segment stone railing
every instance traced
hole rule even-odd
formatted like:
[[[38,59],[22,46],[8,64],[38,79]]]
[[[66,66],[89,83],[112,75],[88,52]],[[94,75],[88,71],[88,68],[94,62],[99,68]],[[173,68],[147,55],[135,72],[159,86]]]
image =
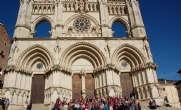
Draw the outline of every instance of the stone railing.
[[[81,7],[81,4],[79,2],[73,1],[62,1],[63,7],[63,11],[73,11],[78,12],[80,7]],[[82,6],[83,10],[86,12],[94,12],[98,11],[98,2],[83,2],[83,4],[86,4]]]
[[[63,11],[75,11],[75,7],[76,3],[75,1],[62,1],[63,7]]]
[[[98,11],[98,3],[96,2],[89,2],[87,3],[88,7],[88,11]]]
[[[34,0],[34,3],[53,3],[58,0]]]
[[[125,2],[122,2],[117,0],[115,1],[108,1],[107,4],[109,14],[120,14],[124,15],[127,14],[127,10]]]
[[[55,7],[54,4],[34,4],[33,7],[33,14],[54,14]]]

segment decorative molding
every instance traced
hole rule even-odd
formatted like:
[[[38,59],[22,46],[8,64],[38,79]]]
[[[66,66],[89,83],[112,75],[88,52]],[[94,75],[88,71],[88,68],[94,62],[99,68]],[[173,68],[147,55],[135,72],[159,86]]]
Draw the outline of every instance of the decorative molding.
[[[49,88],[48,88],[44,90],[44,94],[47,95],[53,94],[54,91],[57,91],[57,94],[66,93],[67,95],[71,95],[72,90],[70,89],[59,87],[51,87]]]
[[[5,94],[8,90],[12,96],[14,94],[16,93],[17,96],[21,95],[23,98],[24,94],[25,96],[29,96],[30,91],[28,90],[21,89],[17,88],[9,87],[3,87],[2,94]]]
[[[31,75],[33,72],[31,70],[24,67],[19,67],[14,65],[10,65],[6,67],[5,66],[4,73],[5,74],[11,71],[24,73],[25,74]]]
[[[149,62],[145,64],[141,64],[133,67],[131,69],[132,72],[139,71],[140,70],[149,68],[154,69],[156,70],[158,67],[158,65],[152,62]]]
[[[59,65],[53,65],[53,66],[45,70],[45,74],[50,73],[54,71],[62,71],[68,74],[72,74],[72,70],[69,68]]]
[[[102,65],[98,67],[94,68],[93,73],[97,73],[101,71],[109,70],[113,70],[117,72],[117,73],[121,72],[121,68],[113,64],[107,64],[103,66],[104,65]]]

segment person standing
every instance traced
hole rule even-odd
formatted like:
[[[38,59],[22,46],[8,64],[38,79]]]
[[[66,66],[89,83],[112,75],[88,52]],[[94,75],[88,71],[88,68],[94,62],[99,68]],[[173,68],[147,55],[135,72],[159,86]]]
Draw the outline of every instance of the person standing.
[[[2,110],[3,106],[2,100],[0,98],[0,110]]]
[[[141,106],[139,102],[137,103],[138,109],[139,110],[141,110]]]
[[[27,108],[27,110],[31,110],[32,108],[32,102],[31,99]]]
[[[5,110],[8,110],[9,106],[10,103],[8,97],[7,100],[5,102]]]
[[[28,101],[26,101],[24,105],[24,110],[27,110],[28,106]]]
[[[5,110],[5,104],[6,98],[2,98],[2,106],[3,110]]]
[[[54,106],[55,108],[55,104],[52,100],[51,106],[51,110],[55,110]]]

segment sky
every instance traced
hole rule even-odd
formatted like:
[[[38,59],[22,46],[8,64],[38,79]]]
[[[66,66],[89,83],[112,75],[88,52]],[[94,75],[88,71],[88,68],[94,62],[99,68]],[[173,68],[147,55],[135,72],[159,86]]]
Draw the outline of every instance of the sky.
[[[180,35],[181,29],[181,0],[139,0],[140,7],[143,20],[150,43],[150,47],[153,57],[154,62],[158,64],[157,74],[158,78],[163,78],[169,80],[180,80],[181,78],[177,72],[181,69],[181,33]],[[5,25],[9,35],[12,40],[14,29],[17,18],[19,7],[19,1],[21,0],[0,0],[0,23],[2,23]],[[39,36],[43,33],[41,33],[41,29],[38,24],[36,31],[37,29],[37,34],[34,36]],[[44,26],[46,31],[50,30],[50,26],[48,26],[46,22],[39,25]],[[48,32],[43,35],[44,36],[48,36]],[[118,24],[117,24],[114,25],[115,29]],[[40,35],[38,34],[39,31]],[[125,34],[124,32],[123,35]]]

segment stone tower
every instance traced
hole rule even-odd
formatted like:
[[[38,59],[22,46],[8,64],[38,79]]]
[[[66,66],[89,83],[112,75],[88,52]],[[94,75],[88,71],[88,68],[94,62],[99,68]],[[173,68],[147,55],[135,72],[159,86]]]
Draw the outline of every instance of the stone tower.
[[[14,33],[14,37],[8,66],[4,69],[5,78],[4,89],[1,91],[3,96],[8,97],[12,103],[11,108],[18,108],[20,104],[23,106],[24,102],[31,99],[33,103],[41,103],[48,107],[52,101],[55,101],[57,97],[63,98],[65,97],[69,99],[83,97],[87,96],[91,98],[95,96],[117,96],[121,97],[127,95],[134,90],[137,94],[137,100],[147,100],[150,98],[156,98],[160,96],[160,92],[161,90],[158,84],[156,72],[157,65],[153,63],[152,55],[150,49],[139,7],[138,0],[118,0],[114,1],[102,0],[35,0],[20,0],[20,7],[17,21]],[[36,32],[35,27],[42,21],[48,21],[51,25],[50,38],[43,38],[39,39],[33,37]],[[117,21],[125,26],[127,34],[127,38],[113,38],[112,24]]]

